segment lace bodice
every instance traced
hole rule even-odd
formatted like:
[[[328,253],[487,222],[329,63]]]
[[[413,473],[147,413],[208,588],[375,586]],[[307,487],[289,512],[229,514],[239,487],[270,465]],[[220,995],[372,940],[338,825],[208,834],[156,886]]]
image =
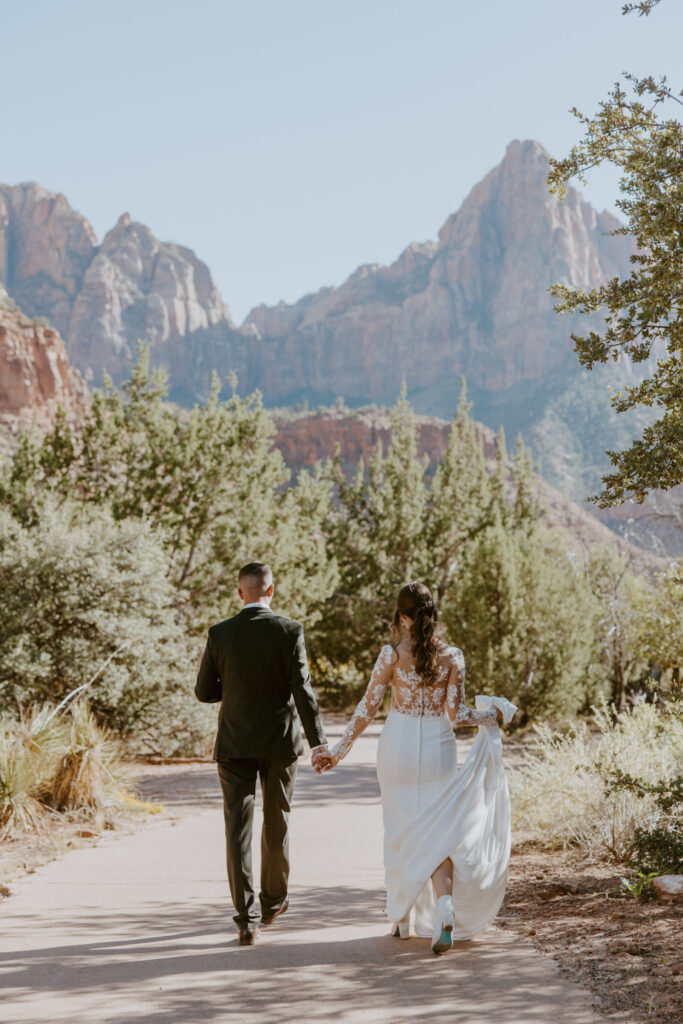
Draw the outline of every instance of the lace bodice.
[[[465,664],[462,652],[457,648],[444,646],[443,655],[440,659],[441,673],[433,684],[423,684],[416,670],[412,654],[386,644],[381,650],[373,670],[366,692],[356,708],[342,736],[330,752],[336,757],[343,758],[357,738],[374,718],[380,706],[387,688],[391,686],[392,710],[413,717],[436,717],[447,714],[452,724],[474,726],[497,724],[496,708],[479,712],[466,706],[465,699]]]

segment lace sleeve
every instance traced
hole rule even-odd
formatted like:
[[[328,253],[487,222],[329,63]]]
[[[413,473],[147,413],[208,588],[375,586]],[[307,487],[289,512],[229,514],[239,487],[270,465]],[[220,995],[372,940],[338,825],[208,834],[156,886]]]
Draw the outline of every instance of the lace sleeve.
[[[479,711],[468,707],[465,702],[465,662],[462,652],[457,648],[451,648],[451,666],[447,685],[446,708],[449,719],[454,726],[461,725],[469,726],[490,725],[498,724],[497,713],[495,708]]]
[[[331,748],[330,753],[341,760],[346,755],[357,738],[374,718],[378,710],[391,679],[393,670],[392,663],[393,648],[389,645],[385,645],[382,649],[374,667],[368,687],[363,697],[358,704],[340,740]]]

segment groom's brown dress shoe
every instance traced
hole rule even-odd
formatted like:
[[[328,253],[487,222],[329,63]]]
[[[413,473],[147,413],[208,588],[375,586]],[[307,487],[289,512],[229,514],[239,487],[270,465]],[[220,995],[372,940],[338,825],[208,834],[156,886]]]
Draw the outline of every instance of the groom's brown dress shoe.
[[[249,946],[254,945],[256,941],[260,936],[260,931],[259,926],[253,926],[239,929],[239,946]]]
[[[280,908],[276,911],[270,914],[262,914],[262,925],[265,927],[272,925],[276,918],[286,912],[289,906],[289,899],[286,897]]]

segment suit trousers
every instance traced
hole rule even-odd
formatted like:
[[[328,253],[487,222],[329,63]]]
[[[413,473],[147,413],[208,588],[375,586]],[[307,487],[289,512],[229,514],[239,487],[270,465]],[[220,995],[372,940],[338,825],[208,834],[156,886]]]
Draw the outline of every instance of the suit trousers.
[[[295,756],[289,759],[235,758],[218,760],[217,764],[223,795],[226,841],[227,872],[232,899],[236,912],[234,919],[240,929],[258,924],[262,914],[271,914],[279,910],[287,896],[289,871],[289,844],[288,825],[298,760]],[[254,808],[257,779],[260,779],[263,803],[263,824],[261,838],[261,889],[258,903],[255,897],[252,872],[252,840]]]

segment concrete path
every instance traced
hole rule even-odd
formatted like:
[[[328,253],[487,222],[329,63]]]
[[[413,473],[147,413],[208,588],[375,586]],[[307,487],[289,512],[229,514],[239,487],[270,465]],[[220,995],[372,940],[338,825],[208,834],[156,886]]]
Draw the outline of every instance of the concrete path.
[[[132,836],[107,836],[94,847],[72,852],[14,885],[15,895],[0,907],[0,1021],[15,1024],[140,1024],[218,1024],[314,1022],[389,1024],[443,1020],[463,1024],[597,1024],[588,993],[562,979],[553,961],[540,956],[525,940],[494,927],[476,942],[462,943],[449,956],[433,957],[427,940],[390,938],[383,911],[381,814],[374,767],[377,727],[372,728],[337,771],[318,778],[302,760],[293,817],[291,908],[254,948],[237,946],[225,879],[220,794],[213,767],[173,771],[167,801],[179,805],[177,820],[152,823]]]

